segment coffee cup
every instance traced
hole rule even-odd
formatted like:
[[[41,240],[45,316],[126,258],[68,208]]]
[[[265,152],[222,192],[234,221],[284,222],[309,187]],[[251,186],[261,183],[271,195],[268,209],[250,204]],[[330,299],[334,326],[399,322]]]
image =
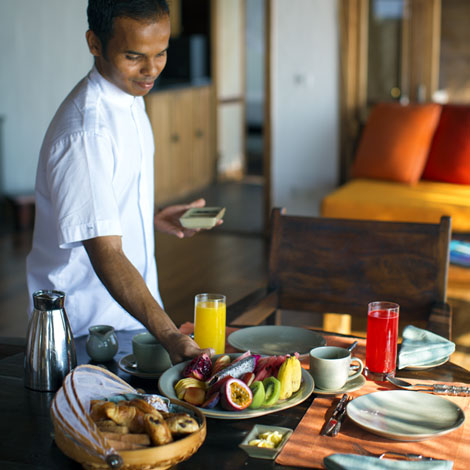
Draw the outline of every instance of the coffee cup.
[[[153,373],[163,372],[172,366],[171,360],[167,351],[163,346],[153,335],[148,332],[136,334],[132,339],[132,347],[138,370],[142,372]]]
[[[310,373],[314,380],[315,387],[319,389],[328,390],[340,390],[347,382],[356,378],[362,373],[364,366],[362,361],[356,357],[351,357],[350,351],[344,348],[331,346],[313,348],[309,353]],[[359,369],[356,371],[350,367],[353,362],[359,363]]]

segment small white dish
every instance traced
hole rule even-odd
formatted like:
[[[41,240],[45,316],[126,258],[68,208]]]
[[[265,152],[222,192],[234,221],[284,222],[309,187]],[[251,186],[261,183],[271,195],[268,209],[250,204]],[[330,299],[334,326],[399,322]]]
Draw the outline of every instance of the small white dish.
[[[366,382],[366,378],[362,375],[360,375],[354,379],[347,382],[343,387],[338,390],[330,390],[320,389],[315,386],[313,393],[319,395],[338,395],[354,391],[359,389],[363,387]]]
[[[449,361],[450,357],[451,356],[446,356],[446,357],[435,360],[426,364],[420,365],[411,365],[403,368],[403,370],[412,370],[410,371],[417,370],[424,370],[432,368],[437,367],[444,364]]]
[[[147,372],[140,371],[137,366],[136,358],[133,353],[128,355],[124,356],[119,360],[118,364],[119,368],[125,372],[134,376],[142,378],[155,379],[159,378],[163,372],[156,373],[152,372],[151,373]]]
[[[269,426],[256,424],[239,445],[239,447],[247,453],[250,457],[254,458],[267,459],[271,460],[275,459],[289,439],[293,432],[293,429],[276,426]],[[277,431],[283,435],[281,442],[274,448],[259,447],[251,445],[249,445],[249,442],[257,438],[261,434],[267,432],[273,432]]]

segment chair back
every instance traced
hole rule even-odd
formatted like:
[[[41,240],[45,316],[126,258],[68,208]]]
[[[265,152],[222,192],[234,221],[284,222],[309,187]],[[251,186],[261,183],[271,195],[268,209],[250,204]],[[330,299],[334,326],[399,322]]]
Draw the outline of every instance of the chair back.
[[[285,215],[283,210],[276,208],[272,211],[271,228],[271,241],[268,279],[269,289],[278,291],[280,309],[324,313],[343,313],[365,317],[368,302],[381,300],[395,302],[400,305],[400,320],[407,323],[428,320],[433,306],[445,302],[451,228],[450,217],[442,217],[439,224],[332,219]]]

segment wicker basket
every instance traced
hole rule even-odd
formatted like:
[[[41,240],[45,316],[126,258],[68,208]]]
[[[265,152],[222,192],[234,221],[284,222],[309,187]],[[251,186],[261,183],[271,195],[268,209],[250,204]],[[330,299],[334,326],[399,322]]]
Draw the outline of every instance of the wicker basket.
[[[137,470],[166,469],[182,461],[187,459],[197,451],[204,441],[207,432],[205,416],[196,408],[186,403],[176,400],[170,400],[173,405],[183,408],[195,417],[200,424],[199,430],[181,439],[165,445],[136,450],[121,451],[117,453],[100,433],[86,411],[91,399],[125,393],[137,393],[134,389],[115,375],[101,368],[89,365],[78,367],[67,376],[63,385],[54,398],[51,408],[51,412],[55,435],[55,441],[64,454],[81,464],[86,469],[103,469],[118,468],[128,470]]]

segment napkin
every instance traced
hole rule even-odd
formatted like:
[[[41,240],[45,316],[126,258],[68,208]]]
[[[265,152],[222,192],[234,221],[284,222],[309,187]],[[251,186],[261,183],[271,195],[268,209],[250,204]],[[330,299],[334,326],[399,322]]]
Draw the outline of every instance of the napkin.
[[[454,462],[445,460],[421,461],[400,460],[390,459],[379,459],[374,457],[352,454],[338,454],[330,455],[324,458],[323,464],[327,470],[451,470]]]
[[[402,338],[403,338],[400,349],[398,360],[398,369],[402,369],[409,366],[424,366],[440,359],[444,359],[450,355],[455,351],[455,344],[443,337],[426,330],[418,328],[412,325],[407,325],[403,331]]]

